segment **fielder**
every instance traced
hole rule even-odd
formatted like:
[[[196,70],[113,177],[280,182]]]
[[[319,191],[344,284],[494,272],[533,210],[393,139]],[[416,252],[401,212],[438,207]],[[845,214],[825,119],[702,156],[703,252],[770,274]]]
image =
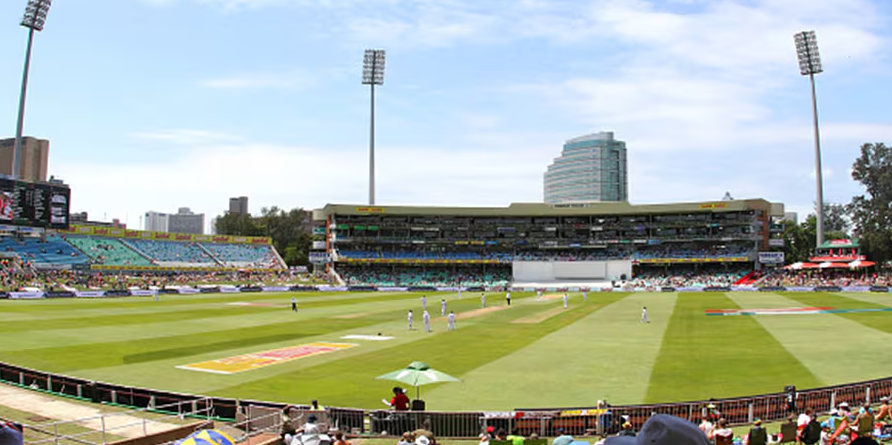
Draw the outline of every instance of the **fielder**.
[[[414,315],[412,310],[409,310],[408,315],[408,330],[412,330],[413,329],[413,325]]]
[[[511,306],[511,295],[509,291],[506,295],[507,306]]]
[[[455,321],[455,315],[453,311],[450,311],[449,315],[448,316],[448,322],[447,331],[454,331],[456,330]]]
[[[487,307],[486,306],[486,297],[485,293],[482,293],[481,296],[481,303],[483,308]]]
[[[298,307],[296,298],[294,297],[292,297],[291,302],[292,310],[293,312],[297,312],[298,311]]]
[[[442,298],[441,303],[441,316],[446,316],[447,304],[446,300]]]
[[[426,296],[422,296],[421,299],[422,306],[423,310],[426,310],[427,306],[427,301]]]
[[[564,308],[568,308],[568,297],[567,293],[564,293],[563,296],[563,304]]]
[[[543,291],[539,290],[537,292],[537,301],[541,301],[542,297],[542,292]]]
[[[588,291],[583,291],[583,298],[584,302],[588,300],[587,299]]]
[[[643,308],[641,318],[639,321],[639,323],[650,323],[649,318],[648,320],[647,310],[646,306],[644,307]]]
[[[462,289],[463,288],[459,287],[458,292],[458,298],[461,299],[462,297]]]
[[[429,313],[425,310],[423,313],[423,321],[425,328],[426,332],[431,332],[430,317]]]

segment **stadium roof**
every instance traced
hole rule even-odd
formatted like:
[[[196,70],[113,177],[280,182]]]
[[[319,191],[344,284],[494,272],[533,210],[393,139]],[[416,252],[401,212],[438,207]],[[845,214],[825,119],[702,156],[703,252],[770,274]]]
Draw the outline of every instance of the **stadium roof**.
[[[763,210],[773,216],[783,216],[784,206],[780,203],[772,203],[762,199],[742,200],[633,205],[627,202],[598,202],[547,204],[543,203],[513,203],[505,207],[446,207],[424,206],[373,206],[350,204],[327,204],[324,208],[314,211],[314,219],[321,220],[328,215],[363,215],[376,214],[399,215],[466,216],[487,216],[502,217],[598,215],[673,214],[691,212],[728,212],[752,210]]]

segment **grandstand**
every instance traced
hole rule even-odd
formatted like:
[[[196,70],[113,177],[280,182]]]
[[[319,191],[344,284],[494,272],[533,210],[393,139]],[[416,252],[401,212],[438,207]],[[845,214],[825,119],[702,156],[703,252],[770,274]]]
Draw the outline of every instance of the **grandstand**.
[[[0,236],[0,256],[19,259],[36,269],[54,269],[87,268],[97,270],[131,270],[150,271],[157,268],[248,269],[283,269],[285,265],[268,238],[193,235],[160,233],[87,226],[72,226],[70,230],[46,233],[43,237],[33,233]]]
[[[470,285],[497,286],[509,284],[522,288],[561,287],[609,287],[641,277],[639,284],[650,287],[662,282],[672,282],[671,277],[704,275],[703,286],[736,284],[757,268],[758,251],[768,250],[772,231],[771,218],[783,215],[783,205],[759,199],[712,202],[648,205],[632,205],[628,203],[515,204],[503,208],[373,207],[330,204],[314,213],[314,219],[326,235],[326,249],[334,274],[350,285]]]

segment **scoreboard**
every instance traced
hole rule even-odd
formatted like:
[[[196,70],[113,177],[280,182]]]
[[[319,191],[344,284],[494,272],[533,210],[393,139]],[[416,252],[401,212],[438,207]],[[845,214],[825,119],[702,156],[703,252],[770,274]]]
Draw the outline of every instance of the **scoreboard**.
[[[56,229],[65,229],[69,228],[70,189],[67,185],[54,183],[35,183],[0,177],[0,224]]]

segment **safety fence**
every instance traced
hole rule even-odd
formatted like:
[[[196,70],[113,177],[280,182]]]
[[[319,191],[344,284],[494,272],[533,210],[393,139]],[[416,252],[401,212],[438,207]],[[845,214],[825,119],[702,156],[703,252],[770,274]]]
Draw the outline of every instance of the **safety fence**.
[[[476,436],[490,426],[511,432],[515,428],[524,435],[537,434],[542,437],[555,436],[559,428],[573,435],[609,434],[617,431],[625,420],[638,430],[652,414],[665,413],[698,422],[702,416],[717,413],[732,425],[744,425],[759,419],[768,422],[783,420],[792,413],[809,407],[820,413],[825,413],[844,401],[855,407],[865,403],[876,403],[881,397],[892,395],[892,377],[876,380],[798,391],[724,399],[658,404],[603,407],[551,408],[521,408],[501,412],[473,411],[455,412],[370,410],[335,407],[314,410],[308,405],[294,405],[290,412],[295,423],[302,423],[311,414],[315,414],[321,426],[353,434],[367,434],[394,436],[414,429],[426,429],[441,437],[467,438]],[[200,396],[110,384],[48,373],[8,364],[0,363],[0,381],[59,395],[100,403],[111,404],[186,417],[237,422],[247,433],[262,432],[276,432],[281,428],[283,403]]]
[[[26,425],[25,443],[29,445],[85,445],[114,443],[124,440],[152,437],[167,437],[179,438],[199,429],[212,426],[213,422],[207,421],[203,422],[193,419],[186,420],[183,414],[157,414],[160,412],[188,414],[192,417],[208,417],[210,411],[205,403],[203,408],[195,409],[195,405],[190,401],[158,406],[156,410],[142,409],[119,412],[101,413],[93,416],[61,421],[50,421]]]

